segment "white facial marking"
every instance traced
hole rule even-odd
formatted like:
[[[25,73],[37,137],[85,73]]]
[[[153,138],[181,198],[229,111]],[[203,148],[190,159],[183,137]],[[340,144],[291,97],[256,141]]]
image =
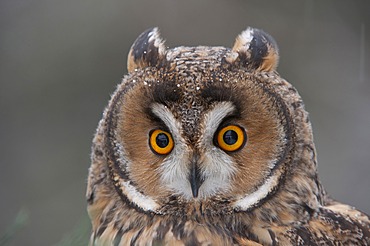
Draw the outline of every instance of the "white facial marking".
[[[234,208],[237,208],[243,211],[244,211],[250,208],[256,204],[262,199],[266,197],[273,189],[273,188],[277,186],[279,178],[279,176],[277,175],[273,175],[268,178],[262,186],[261,186],[254,192],[245,196],[238,200],[233,204]]]
[[[175,142],[183,140],[180,137],[181,122],[180,124],[179,120],[178,122],[170,110],[165,105],[157,103],[154,103],[151,108],[153,113],[161,119],[169,129]]]
[[[121,190],[124,195],[132,202],[139,207],[145,211],[153,211],[153,212],[160,207],[153,199],[140,193],[135,187],[130,184],[130,181],[121,181],[120,184]],[[116,151],[119,155],[118,162],[127,167],[127,170],[130,170],[131,166],[126,153],[123,149],[122,145],[115,141],[115,145]]]
[[[174,117],[172,113],[168,108],[161,104],[152,104],[152,112],[158,116],[166,125],[169,129],[172,135],[174,142],[174,147],[172,151],[164,160],[160,167],[160,171],[162,184],[172,190],[177,194],[182,195],[188,199],[192,198],[192,193],[190,185],[188,178],[189,174],[189,169],[188,164],[190,159],[189,154],[189,150],[185,142],[181,137],[181,123]]]
[[[200,143],[205,150],[199,164],[201,175],[204,181],[199,189],[198,199],[202,199],[214,195],[218,192],[225,191],[230,188],[231,184],[230,178],[236,169],[232,158],[226,153],[213,145],[213,137],[217,129],[225,117],[229,116],[235,109],[234,105],[230,102],[221,102],[216,104],[210,111],[206,113],[203,119],[203,123],[204,137]],[[161,104],[152,104],[152,112],[158,116],[164,122],[171,132],[174,139],[175,146],[171,153],[166,157],[160,167],[161,183],[170,189],[175,193],[182,196],[188,200],[193,199],[193,196],[189,179],[189,167],[191,156],[191,151],[181,136],[181,123],[176,119],[168,108]]]
[[[204,181],[199,190],[199,197],[204,198],[213,195],[218,192],[228,190],[231,186],[230,179],[231,175],[235,172],[234,163],[231,157],[221,150],[217,148],[213,148],[205,153],[205,160],[201,164],[202,167],[201,172],[201,176],[203,177]]]
[[[213,137],[214,135],[221,122],[223,121],[225,117],[229,116],[235,109],[234,105],[230,102],[220,102],[215,105],[213,109],[206,113],[204,117],[204,137],[202,143],[204,145],[208,147],[213,146],[213,141],[212,143]]]
[[[230,188],[230,178],[236,170],[233,160],[229,155],[220,149],[214,146],[213,140],[215,132],[223,120],[232,113],[235,109],[234,105],[230,102],[222,102],[215,104],[211,110],[205,114],[203,123],[204,125],[204,137],[201,142],[201,145],[204,146],[205,151],[204,156],[205,157],[201,164],[201,174],[204,180],[204,181],[199,191],[199,197],[207,197],[213,195],[220,190],[225,191]]]
[[[130,184],[130,181],[123,181],[121,182],[120,183],[122,192],[126,195],[129,200],[145,211],[151,211],[155,212],[159,207],[159,205],[154,200],[149,197],[144,195],[136,190],[136,188]]]
[[[187,154],[187,149],[182,146],[175,146],[171,154],[165,159],[160,168],[161,178],[163,184],[170,189],[176,194],[184,196],[187,200],[192,198],[192,193],[190,183],[188,178],[189,176],[189,165],[187,165],[190,159]]]

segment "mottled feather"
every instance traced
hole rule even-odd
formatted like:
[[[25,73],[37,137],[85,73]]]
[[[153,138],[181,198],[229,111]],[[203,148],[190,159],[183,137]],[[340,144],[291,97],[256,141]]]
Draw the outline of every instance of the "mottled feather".
[[[181,47],[167,49],[157,28],[145,31],[134,43],[128,57],[128,73],[117,88],[104,112],[93,141],[91,166],[89,170],[87,193],[88,212],[92,223],[91,245],[370,245],[370,223],[369,216],[350,206],[334,201],[327,195],[318,178],[316,154],[311,125],[303,102],[296,89],[277,74],[278,52],[277,45],[271,36],[261,30],[249,28],[238,36],[232,49],[221,47]],[[238,150],[230,151],[223,150],[217,137],[221,129],[229,125],[240,127],[244,142]],[[158,154],[151,148],[150,135],[155,128],[165,131],[175,144],[168,154]]]

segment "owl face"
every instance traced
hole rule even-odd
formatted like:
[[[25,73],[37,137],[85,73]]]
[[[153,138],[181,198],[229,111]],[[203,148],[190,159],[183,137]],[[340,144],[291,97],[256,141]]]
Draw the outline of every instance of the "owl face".
[[[292,147],[292,124],[288,109],[280,95],[266,80],[262,81],[260,75],[275,68],[277,61],[277,49],[271,37],[259,30],[248,29],[238,37],[233,49],[228,49],[221,47],[197,47],[193,48],[181,47],[167,51],[156,28],[142,34],[133,45],[129,55],[128,66],[130,74],[126,76],[114,95],[106,112],[106,117],[108,160],[111,177],[118,192],[136,206],[146,211],[157,212],[172,200],[183,203],[200,203],[221,198],[234,208],[250,209],[275,191],[284,174]],[[258,76],[252,71],[259,71]]]
[[[368,245],[370,236],[369,217],[351,207],[337,202],[328,197],[317,177],[315,148],[309,118],[298,92],[275,71],[278,60],[277,48],[273,39],[267,34],[259,30],[249,28],[238,36],[233,48],[215,47],[181,47],[167,49],[156,28],[145,32],[134,42],[128,57],[128,74],[114,93],[99,125],[93,142],[92,163],[89,173],[87,194],[88,210],[92,225],[91,245],[192,245],[338,245]]]

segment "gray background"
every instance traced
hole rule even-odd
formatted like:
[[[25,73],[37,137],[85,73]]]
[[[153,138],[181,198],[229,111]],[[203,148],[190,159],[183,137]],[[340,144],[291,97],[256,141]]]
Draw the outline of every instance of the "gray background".
[[[248,26],[262,28],[274,37],[279,45],[281,57],[278,72],[294,85],[302,95],[313,124],[318,153],[320,179],[333,197],[370,213],[370,162],[370,85],[369,66],[370,10],[368,1],[279,1],[163,0],[159,1],[43,0],[0,0],[0,188],[0,234],[9,229],[19,211],[25,211],[29,217],[29,222],[17,232],[9,245],[35,245],[72,244],[68,241],[75,234],[81,234],[81,245],[86,244],[86,236],[89,230],[84,198],[91,140],[101,114],[117,84],[126,72],[126,56],[132,43],[140,33],[150,27],[159,26],[168,46],[189,45],[221,45],[231,47],[236,36]]]

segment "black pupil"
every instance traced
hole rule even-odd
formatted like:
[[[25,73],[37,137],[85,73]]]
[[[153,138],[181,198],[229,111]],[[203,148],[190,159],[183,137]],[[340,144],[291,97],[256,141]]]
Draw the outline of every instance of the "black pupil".
[[[232,130],[228,130],[224,133],[223,138],[224,142],[229,145],[232,145],[236,143],[238,139],[238,136],[236,132]]]
[[[161,133],[157,135],[156,140],[156,144],[161,148],[165,148],[169,143],[169,139],[167,135],[163,133]]]

